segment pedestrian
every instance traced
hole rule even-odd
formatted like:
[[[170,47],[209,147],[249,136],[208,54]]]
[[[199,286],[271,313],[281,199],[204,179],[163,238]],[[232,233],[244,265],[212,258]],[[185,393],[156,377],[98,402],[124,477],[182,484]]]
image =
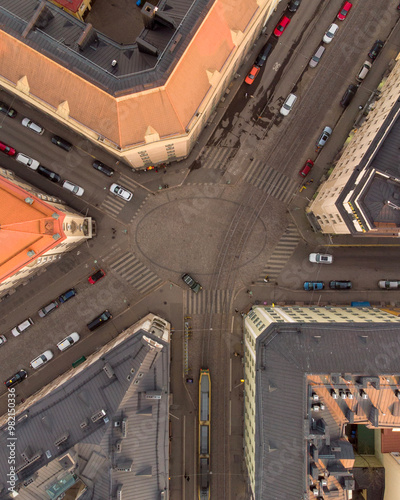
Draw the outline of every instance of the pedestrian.
[[[248,97],[248,93],[246,91],[245,96],[246,99]]]
[[[235,313],[238,313],[239,311],[236,307],[235,309]]]

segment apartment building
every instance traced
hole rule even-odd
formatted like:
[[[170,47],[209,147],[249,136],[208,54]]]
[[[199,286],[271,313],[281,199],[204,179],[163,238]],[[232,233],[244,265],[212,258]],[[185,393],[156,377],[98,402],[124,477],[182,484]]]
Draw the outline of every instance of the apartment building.
[[[132,3],[143,22],[143,29],[133,45],[122,45],[101,34],[90,24],[86,24],[50,3],[41,2],[39,6],[36,0],[0,0],[0,86],[106,150],[120,160],[138,169],[187,157],[205,126],[213,119],[217,105],[229,90],[229,85],[237,75],[239,67],[279,2],[278,0],[253,0],[233,3],[229,0],[217,0],[210,2],[203,0],[171,0],[156,7],[148,2],[140,10]]]
[[[400,180],[399,157],[400,129],[400,64],[398,58],[391,72],[369,106],[369,112],[362,124],[351,136],[330,176],[321,185],[316,196],[307,209],[308,213],[322,233],[396,237],[400,235]]]
[[[1,249],[0,272],[0,297],[13,292],[18,285],[22,284],[53,262],[58,260],[64,254],[92,237],[95,231],[95,221],[90,217],[86,217],[67,206],[65,202],[58,198],[47,194],[19,178],[11,171],[0,167],[0,209],[1,217],[0,244]]]
[[[280,307],[256,306],[246,315],[244,342],[245,356],[244,367],[245,389],[244,412],[244,452],[253,499],[275,498],[322,499],[347,500],[361,490],[372,492],[376,489],[383,494],[385,473],[377,453],[361,447],[367,443],[375,429],[400,428],[400,401],[398,356],[400,352],[400,318],[375,308],[339,307]],[[365,472],[368,462],[366,455],[375,457],[369,463],[376,479],[375,484]]]

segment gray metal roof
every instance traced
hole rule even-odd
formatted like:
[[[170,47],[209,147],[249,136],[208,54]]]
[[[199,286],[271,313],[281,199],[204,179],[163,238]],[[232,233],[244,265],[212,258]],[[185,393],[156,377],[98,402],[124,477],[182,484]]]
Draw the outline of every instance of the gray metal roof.
[[[16,467],[25,463],[21,453],[26,449],[28,459],[39,451],[40,458],[19,472],[20,479],[25,482],[33,475],[34,481],[19,491],[21,500],[49,498],[45,491],[68,468],[90,487],[84,498],[104,500],[115,496],[118,486],[123,487],[123,497],[144,500],[158,497],[168,486],[168,445],[169,345],[158,337],[141,330],[115,347],[69,380],[29,407],[28,417],[16,425]],[[0,433],[0,477],[4,478],[9,470],[6,446],[8,435],[4,426]],[[146,399],[146,391],[156,391],[162,394],[160,399]],[[159,347],[151,348],[142,338],[144,334],[158,343]],[[107,362],[114,372],[110,379],[104,369]],[[130,473],[119,471],[127,464],[132,464]],[[55,442],[63,437],[67,439],[57,446]],[[0,499],[8,498],[3,490]],[[101,415],[100,410],[105,410],[106,416]],[[46,458],[46,450],[52,455]],[[98,420],[93,416],[99,412]],[[68,457],[59,461],[67,453]]]
[[[380,223],[391,223],[400,228],[400,210],[395,207],[400,207],[400,98],[395,104],[361,160],[359,166],[354,172],[339,196],[336,205],[351,231],[356,234],[352,218],[343,207],[343,201],[350,191],[355,190],[349,202],[353,202],[361,194],[359,201],[362,211],[357,213],[364,225],[367,221],[372,227]],[[356,180],[364,168],[364,175],[355,189]],[[370,175],[372,169],[376,170],[375,175]]]
[[[255,461],[256,467],[255,498],[272,500],[313,498],[309,482],[312,466],[317,479],[325,468],[331,471],[323,495],[327,499],[346,499],[345,484],[353,480],[340,460],[351,460],[353,450],[349,444],[339,444],[343,436],[343,424],[348,405],[343,399],[333,400],[330,390],[351,387],[354,398],[350,401],[354,408],[358,406],[363,409],[361,418],[364,423],[369,424],[374,393],[381,405],[384,398],[390,396],[394,402],[399,373],[398,354],[400,350],[400,326],[386,323],[340,324],[299,324],[275,324],[270,326],[257,338],[256,351],[256,450]],[[326,408],[322,411],[312,411],[310,396],[319,383]],[[379,417],[396,423],[389,424],[400,426],[400,418],[387,412],[387,416]],[[379,378],[371,379],[364,378],[390,374],[397,376],[388,378],[387,385],[383,386]],[[360,390],[368,387],[371,392],[369,400],[362,400]],[[316,448],[318,467],[315,467],[310,450],[311,443]]]
[[[167,78],[189,43],[197,25],[206,15],[209,5],[208,0],[162,0],[158,6],[158,12],[164,12],[174,21],[176,28],[170,28],[157,24],[155,30],[143,29],[140,38],[158,48],[158,56],[140,52],[136,43],[131,45],[122,45],[97,32],[98,40],[83,50],[79,49],[77,42],[87,25],[47,1],[46,8],[50,10],[53,16],[46,27],[41,29],[35,28],[23,39],[22,34],[40,4],[39,0],[0,0],[0,19],[1,29],[109,93],[113,95],[122,95],[162,85]],[[116,68],[111,68],[111,62],[114,58],[119,62]],[[174,49],[170,50],[178,35],[182,35]],[[132,1],[132,9],[138,9]]]

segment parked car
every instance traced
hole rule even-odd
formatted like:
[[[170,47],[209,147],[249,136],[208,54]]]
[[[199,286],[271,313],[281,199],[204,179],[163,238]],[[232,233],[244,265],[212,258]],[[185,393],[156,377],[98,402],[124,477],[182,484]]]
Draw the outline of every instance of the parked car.
[[[50,303],[39,310],[38,313],[41,318],[43,318],[52,312],[56,310],[59,306],[57,301],[55,300],[51,302]]]
[[[130,191],[115,183],[111,185],[110,190],[112,193],[121,198],[125,201],[129,201],[132,199],[133,195]]]
[[[368,55],[371,60],[375,60],[379,54],[385,43],[380,40],[376,40],[374,43],[374,44],[368,54]]]
[[[12,108],[11,108],[6,104],[0,101],[0,112],[7,115],[8,117],[15,118],[17,114],[16,110],[15,110]]]
[[[110,177],[111,176],[114,174],[114,170],[110,167],[106,165],[98,160],[95,160],[92,164],[93,168],[94,168],[99,171]]]
[[[182,275],[182,280],[190,287],[193,292],[198,293],[202,288],[202,286],[197,281],[192,278],[189,274],[186,273]]]
[[[303,287],[304,285],[304,290],[311,291],[324,289],[324,282],[318,281],[305,281]]]
[[[369,61],[365,60],[363,64],[358,73],[356,77],[357,82],[361,82],[364,80],[372,66],[372,65]]]
[[[9,388],[13,387],[21,382],[26,379],[28,375],[26,371],[23,369],[21,369],[10,378],[5,381],[4,384],[5,384],[7,388]]]
[[[73,288],[71,288],[59,296],[58,299],[61,304],[64,303],[74,297],[77,293],[75,289]]]
[[[330,281],[329,284],[330,289],[351,289],[352,287],[352,282],[350,281]]]
[[[297,97],[296,95],[291,93],[292,94],[289,94],[285,101],[280,110],[280,114],[284,116],[286,116],[289,114],[293,107],[297,99]]]
[[[60,183],[61,179],[60,175],[45,167],[41,165],[39,165],[37,169],[37,172],[41,175],[45,177],[49,180],[56,183]]]
[[[331,264],[333,261],[333,256],[329,254],[313,253],[312,252],[309,256],[309,261],[312,263]]]
[[[352,5],[349,1],[345,1],[341,9],[337,15],[337,18],[340,20],[345,20],[345,19],[347,16],[352,7]]]
[[[71,192],[77,196],[82,196],[84,193],[84,189],[67,180],[65,180],[62,185],[63,188]]]
[[[99,315],[95,318],[89,323],[88,322],[87,326],[91,332],[92,331],[103,325],[106,322],[113,318],[112,317],[111,313],[107,310],[104,311],[104,312]]]
[[[318,149],[320,149],[324,147],[327,141],[331,135],[332,133],[332,129],[328,126],[326,126],[323,130],[323,131],[318,140],[316,143],[317,150]]]
[[[11,333],[16,337],[20,335],[22,333],[32,325],[34,324],[33,320],[30,318],[28,318],[11,330]]]
[[[46,363],[53,358],[53,354],[51,350],[46,350],[46,351],[37,357],[33,359],[30,363],[30,365],[33,369],[37,369],[44,365]]]
[[[7,144],[0,142],[0,151],[1,151],[6,154],[10,156],[14,156],[16,154],[16,150],[10,146],[7,145]]]
[[[52,135],[51,142],[54,144],[68,152],[69,151],[72,149],[73,145],[68,141],[56,135],[54,135],[53,137]]]
[[[4,345],[7,341],[7,337],[6,339],[5,335],[0,335],[0,346]]]
[[[23,126],[27,128],[40,135],[42,135],[44,132],[44,128],[30,120],[29,118],[23,118],[22,122],[21,122]]]
[[[330,26],[323,37],[323,39],[322,39],[324,43],[329,44],[333,39],[335,35],[339,28],[339,26],[338,25],[333,23]]]
[[[307,159],[304,165],[298,174],[302,176],[302,177],[306,177],[311,170],[314,165],[314,163],[311,159]]]
[[[29,168],[33,170],[37,170],[40,164],[40,162],[22,153],[18,153],[15,160],[23,164]]]
[[[273,33],[276,37],[280,37],[283,33],[287,27],[290,23],[291,20],[285,15],[282,16],[282,17],[275,28]]]
[[[256,59],[255,64],[257,66],[261,68],[267,60],[273,48],[273,44],[271,43],[267,43],[262,49]]]
[[[57,346],[60,351],[63,351],[67,349],[79,341],[80,337],[78,333],[77,332],[73,332],[68,336],[61,341],[57,343]]]
[[[315,68],[318,64],[322,56],[325,51],[325,47],[321,45],[322,46],[319,46],[315,53],[312,57],[309,63],[309,65],[311,68]]]
[[[259,67],[255,65],[254,64],[250,71],[245,80],[245,83],[249,85],[251,85],[254,81],[258,74],[260,70],[260,67]]]
[[[94,284],[96,283],[106,275],[106,273],[102,270],[100,269],[91,275],[88,279],[88,280],[90,284]]]
[[[358,85],[350,84],[343,95],[341,101],[340,100],[340,105],[345,108],[346,107],[350,104],[354,97],[358,89]]]
[[[301,0],[292,0],[288,3],[287,8],[290,12],[296,12],[299,7],[301,3]]]
[[[400,287],[400,280],[381,280],[378,282],[378,286],[382,289],[396,289]]]

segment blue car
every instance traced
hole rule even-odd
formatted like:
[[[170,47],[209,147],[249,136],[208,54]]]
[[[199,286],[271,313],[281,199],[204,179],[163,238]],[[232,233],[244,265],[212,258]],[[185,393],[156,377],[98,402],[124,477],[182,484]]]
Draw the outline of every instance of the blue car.
[[[60,303],[64,303],[73,297],[77,294],[76,290],[73,288],[71,288],[59,296],[58,299]]]
[[[310,291],[315,290],[320,290],[324,289],[324,282],[318,281],[306,281],[308,282],[304,282],[304,290]]]

